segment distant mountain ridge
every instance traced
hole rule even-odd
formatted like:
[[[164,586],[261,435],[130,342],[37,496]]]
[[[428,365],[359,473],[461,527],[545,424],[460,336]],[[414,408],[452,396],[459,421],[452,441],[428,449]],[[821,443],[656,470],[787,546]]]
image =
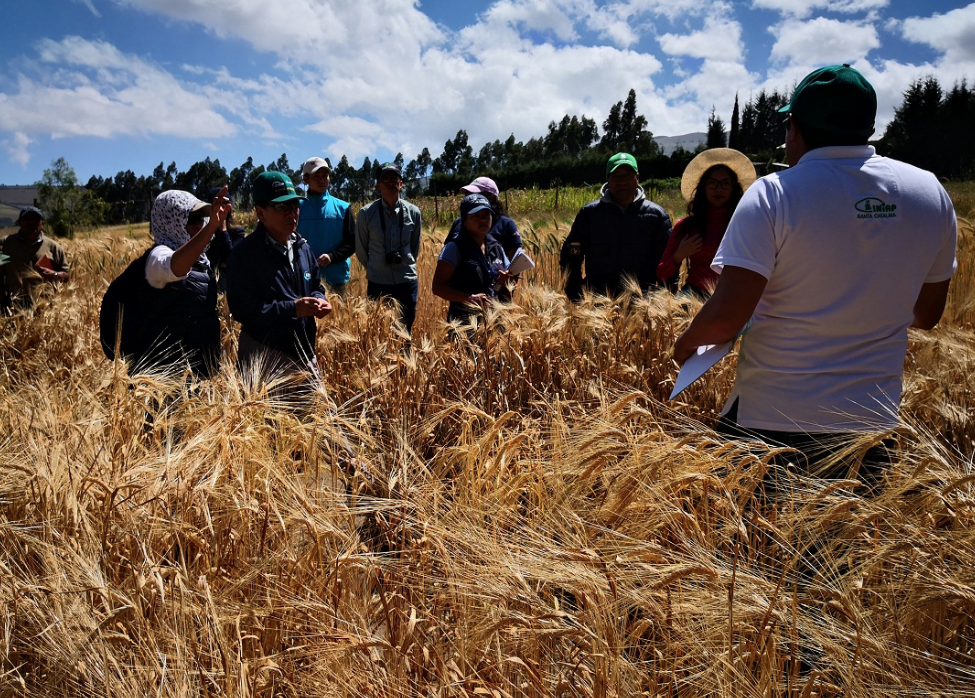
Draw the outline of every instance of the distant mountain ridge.
[[[693,153],[698,146],[707,142],[707,132],[694,132],[686,134],[674,136],[656,136],[652,139],[661,146],[664,154],[669,156],[679,146],[689,152]]]
[[[33,186],[22,186],[0,185],[0,227],[11,227],[19,214],[20,209],[34,204],[37,197],[37,188]]]

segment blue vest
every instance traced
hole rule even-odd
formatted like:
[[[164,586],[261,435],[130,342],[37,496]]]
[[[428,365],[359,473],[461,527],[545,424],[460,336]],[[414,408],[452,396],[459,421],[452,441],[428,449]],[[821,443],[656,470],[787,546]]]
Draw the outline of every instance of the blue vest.
[[[326,193],[320,196],[311,194],[301,203],[297,230],[300,235],[305,238],[316,257],[330,252],[340,245],[342,240],[344,221],[349,204]],[[320,278],[333,285],[342,285],[349,282],[351,265],[350,258],[319,268]]]

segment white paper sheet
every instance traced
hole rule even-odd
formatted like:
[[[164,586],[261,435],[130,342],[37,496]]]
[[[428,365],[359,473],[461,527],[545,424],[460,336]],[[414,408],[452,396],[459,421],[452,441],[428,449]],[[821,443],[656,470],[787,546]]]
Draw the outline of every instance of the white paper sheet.
[[[535,264],[528,254],[519,249],[514,256],[506,270],[510,275],[517,275],[521,273],[535,268]]]
[[[691,355],[682,366],[669,399],[672,400],[685,389],[702,376],[722,358],[729,353],[734,343],[733,340],[719,345],[709,345],[698,347],[695,353]]]

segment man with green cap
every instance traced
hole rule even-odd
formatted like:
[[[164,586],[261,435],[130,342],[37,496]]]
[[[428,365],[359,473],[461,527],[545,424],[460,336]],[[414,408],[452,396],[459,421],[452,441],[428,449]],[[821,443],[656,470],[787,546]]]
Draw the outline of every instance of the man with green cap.
[[[875,442],[897,424],[909,327],[931,329],[941,319],[956,261],[957,222],[950,199],[933,174],[877,154],[867,140],[873,132],[877,106],[876,92],[863,75],[848,65],[834,65],[814,71],[799,83],[783,112],[787,115],[786,154],[790,169],[761,178],[743,195],[711,266],[720,276],[715,292],[675,344],[674,359],[681,365],[701,347],[729,342],[750,322],[739,351],[736,380],[719,424],[719,432],[797,448],[802,472],[829,478],[857,477],[871,488],[878,484],[890,459],[883,445],[871,449],[860,463],[830,461],[829,456],[846,443],[875,435]]]
[[[637,160],[630,153],[616,153],[607,162],[607,181],[602,188],[600,199],[586,204],[579,212],[561,249],[560,266],[566,278],[565,292],[572,301],[580,300],[584,289],[600,294],[617,295],[626,289],[628,279],[634,280],[644,292],[658,286],[656,271],[672,229],[670,218],[663,208],[649,201],[639,183]]]
[[[255,179],[252,192],[258,223],[254,231],[232,249],[228,265],[227,299],[232,315],[241,325],[238,347],[238,365],[244,370],[259,360],[265,368],[317,372],[315,353],[316,319],[324,318],[332,310],[320,281],[318,260],[304,238],[297,234],[300,198],[289,176],[281,172],[265,171]]]

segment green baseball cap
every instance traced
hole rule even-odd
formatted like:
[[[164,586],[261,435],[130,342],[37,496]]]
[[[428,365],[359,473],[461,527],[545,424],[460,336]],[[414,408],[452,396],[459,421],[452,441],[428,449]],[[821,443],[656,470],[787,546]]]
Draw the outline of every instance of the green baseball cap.
[[[780,109],[780,113],[790,113],[803,123],[825,132],[856,137],[868,137],[873,133],[877,108],[877,96],[873,87],[860,72],[847,64],[824,67],[810,73],[796,86],[789,104]]]
[[[278,203],[305,198],[297,194],[293,183],[289,177],[281,172],[268,170],[262,173],[255,179],[252,188],[252,197],[255,204],[262,206],[272,203]]]
[[[617,153],[610,158],[607,164],[607,177],[622,166],[627,166],[632,168],[634,172],[638,172],[637,162],[633,155],[626,153]]]

